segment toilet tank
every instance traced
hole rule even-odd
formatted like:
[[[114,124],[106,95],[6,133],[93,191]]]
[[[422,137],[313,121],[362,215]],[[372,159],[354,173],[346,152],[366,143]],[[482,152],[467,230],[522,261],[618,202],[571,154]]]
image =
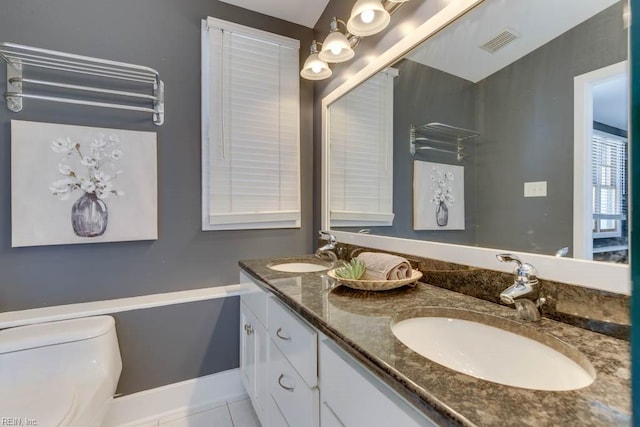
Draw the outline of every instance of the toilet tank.
[[[9,387],[21,388],[26,386],[47,383],[73,384],[75,388],[82,389],[86,385],[101,383],[104,391],[113,394],[122,368],[122,364],[115,329],[115,320],[109,316],[90,317],[38,324],[0,330],[0,388],[5,389]]]

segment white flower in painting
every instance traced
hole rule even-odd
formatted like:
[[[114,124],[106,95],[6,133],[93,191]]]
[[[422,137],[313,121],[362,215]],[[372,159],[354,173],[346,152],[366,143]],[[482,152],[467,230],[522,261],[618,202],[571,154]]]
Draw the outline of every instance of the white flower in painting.
[[[96,190],[96,186],[94,182],[92,180],[84,178],[80,178],[80,188],[87,193],[91,193],[95,191]]]
[[[54,196],[59,196],[60,200],[64,200],[68,199],[71,192],[77,188],[77,183],[74,179],[70,178],[65,178],[60,180],[55,181],[49,186],[49,190],[51,191]]]
[[[88,143],[88,147],[73,141],[69,138],[59,138],[51,142],[52,150],[57,153],[64,153],[65,157],[58,165],[58,171],[66,178],[52,182],[49,188],[51,192],[62,200],[67,199],[73,191],[79,189],[87,193],[94,193],[98,198],[105,199],[112,194],[118,196],[124,195],[124,192],[114,189],[113,179],[122,173],[121,169],[116,171],[116,162],[124,155],[119,148],[120,140],[116,134],[112,134],[108,137],[104,134],[100,134]],[[101,170],[101,168],[109,168],[115,172],[110,175]],[[86,170],[80,166],[86,167],[87,172],[83,177],[81,172]],[[75,166],[69,163],[76,159]]]
[[[113,150],[110,156],[112,160],[119,160],[122,156],[123,154],[121,150]]]
[[[439,167],[432,167],[431,180],[432,193],[431,202],[435,204],[445,203],[450,206],[455,203],[455,199],[453,195],[453,189],[450,184],[450,182],[454,181],[454,173],[450,171],[443,172]]]
[[[66,153],[75,148],[75,144],[69,139],[71,138],[59,138],[56,140],[52,141],[52,150],[57,153]]]
[[[62,163],[60,163],[58,167],[60,173],[67,176],[75,174],[74,173],[74,172],[70,166],[66,164]]]
[[[107,141],[103,138],[97,138],[96,140],[95,138],[91,144],[92,148],[99,149],[103,147],[107,144]]]
[[[97,161],[94,157],[90,156],[84,156],[81,161],[81,164],[85,166],[92,167],[96,166],[97,165]]]

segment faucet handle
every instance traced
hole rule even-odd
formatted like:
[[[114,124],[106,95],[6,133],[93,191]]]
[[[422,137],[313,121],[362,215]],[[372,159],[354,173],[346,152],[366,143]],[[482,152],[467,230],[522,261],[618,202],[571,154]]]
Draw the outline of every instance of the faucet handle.
[[[509,262],[513,262],[517,263],[518,267],[522,266],[522,263],[519,258],[515,255],[507,253],[502,253],[504,254],[497,254],[496,256],[497,260],[504,263]]]
[[[516,280],[526,279],[532,284],[537,284],[537,271],[534,266],[528,263],[522,263],[520,259],[515,255],[506,253],[495,255],[499,262],[515,262],[517,265],[514,270],[514,274],[519,278]]]
[[[319,233],[320,238],[327,240],[329,244],[334,245],[338,242],[335,236],[328,231],[324,230],[320,230]]]

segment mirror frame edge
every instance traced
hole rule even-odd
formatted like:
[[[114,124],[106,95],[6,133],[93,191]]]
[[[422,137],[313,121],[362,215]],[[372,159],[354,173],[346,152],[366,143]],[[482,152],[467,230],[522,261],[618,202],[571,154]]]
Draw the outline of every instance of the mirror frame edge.
[[[446,27],[451,23],[486,0],[455,0],[395,44],[324,97],[321,102],[321,229],[330,230],[341,242],[383,250],[426,256],[440,260],[506,272],[512,272],[511,266],[496,262],[495,253],[506,252],[514,253],[536,266],[540,278],[621,294],[630,295],[631,291],[630,269],[627,265],[590,261],[572,258],[559,258],[552,256],[523,252],[407,239],[401,238],[354,233],[330,229],[329,216],[329,172],[328,108],[332,103],[381,70],[395,62],[416,46]]]

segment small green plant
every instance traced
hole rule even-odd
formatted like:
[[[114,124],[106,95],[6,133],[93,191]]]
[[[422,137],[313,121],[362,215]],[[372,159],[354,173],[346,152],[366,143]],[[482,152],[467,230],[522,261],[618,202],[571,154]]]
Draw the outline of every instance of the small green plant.
[[[354,257],[349,263],[343,261],[343,266],[335,269],[335,275],[340,278],[347,279],[356,280],[362,277],[366,269],[366,264],[362,261]]]

